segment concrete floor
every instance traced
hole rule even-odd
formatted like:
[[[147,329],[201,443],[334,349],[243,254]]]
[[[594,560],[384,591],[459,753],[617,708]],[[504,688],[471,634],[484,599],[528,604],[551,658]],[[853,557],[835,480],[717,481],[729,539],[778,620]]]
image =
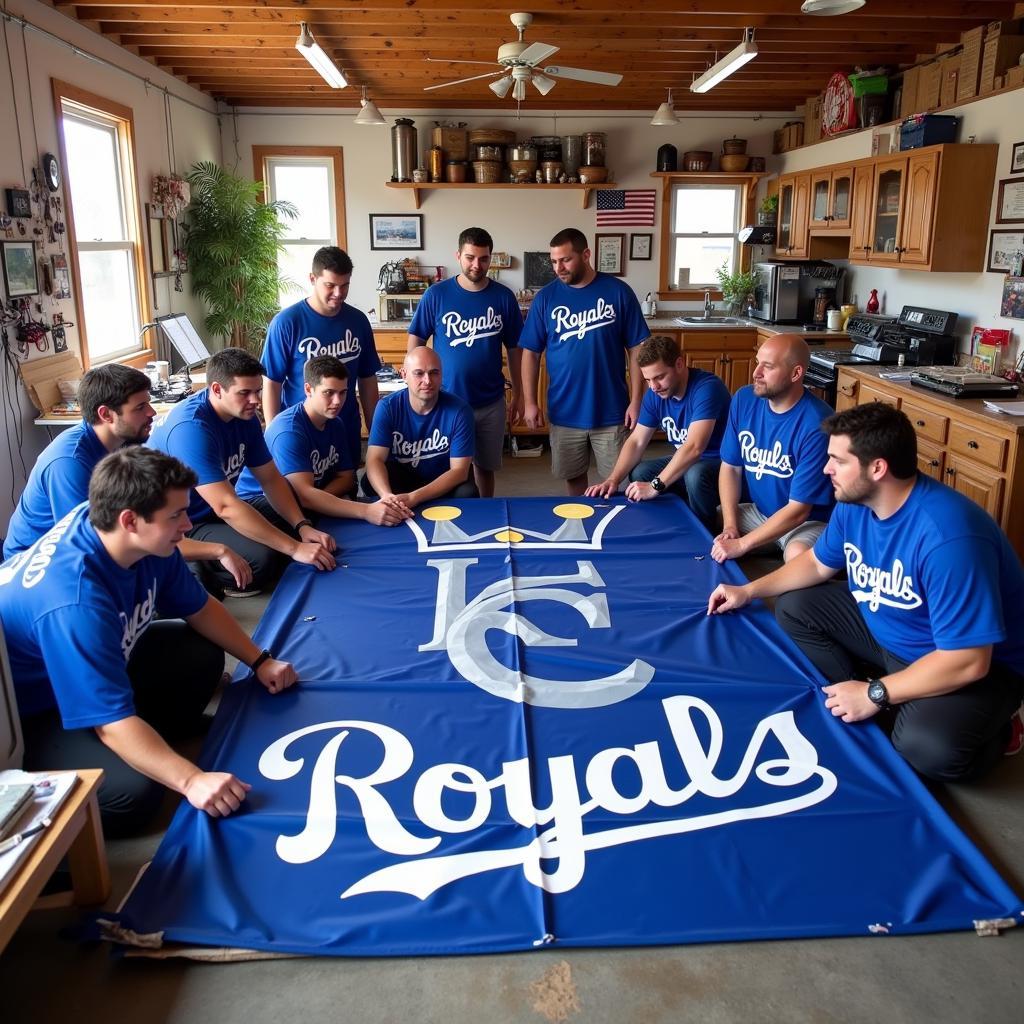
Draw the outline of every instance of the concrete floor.
[[[846,1022],[850,1021],[921,1022],[1013,1020],[1024,1003],[1024,929],[986,940],[964,933],[892,939],[882,937],[597,950],[555,950],[490,956],[378,960],[294,959],[213,965],[175,959],[158,962],[114,957],[106,945],[83,945],[61,938],[60,930],[78,919],[73,911],[33,913],[0,959],[0,1021],[7,1024],[140,1018],[149,1022],[206,1022],[252,1024],[292,1020],[346,1022],[436,1021],[499,1024],[556,1021]],[[938,798],[1018,893],[1024,890],[1024,758],[1006,760],[983,785],[939,788]],[[162,835],[158,825],[148,837],[108,844],[114,887],[111,907],[122,898],[140,866],[150,858]],[[544,458],[508,460],[498,482],[499,494],[560,494]],[[877,864],[844,863],[839,849],[834,864],[822,865],[842,886],[844,876],[883,868],[900,850],[879,849]],[[252,630],[267,604],[263,597],[228,603],[245,628]],[[742,564],[749,576],[766,570],[762,561]],[[175,803],[168,799],[164,826]]]

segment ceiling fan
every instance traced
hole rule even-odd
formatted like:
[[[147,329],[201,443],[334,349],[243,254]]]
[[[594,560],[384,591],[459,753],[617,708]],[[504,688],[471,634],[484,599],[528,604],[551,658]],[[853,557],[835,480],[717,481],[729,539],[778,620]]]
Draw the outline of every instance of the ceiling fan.
[[[555,79],[560,78],[611,86],[619,85],[623,76],[613,73],[554,65],[542,66],[545,61],[558,51],[560,47],[540,42],[526,43],[523,38],[525,30],[533,20],[533,15],[528,13],[513,13],[508,16],[520,35],[518,41],[503,44],[498,49],[497,60],[500,70],[427,87],[425,92],[481,79],[503,76],[487,86],[499,97],[504,98],[511,89],[513,99],[520,102],[526,98],[526,86],[530,81],[543,96],[556,86]],[[463,60],[443,61],[428,57],[427,61],[445,63],[490,64],[494,62]]]

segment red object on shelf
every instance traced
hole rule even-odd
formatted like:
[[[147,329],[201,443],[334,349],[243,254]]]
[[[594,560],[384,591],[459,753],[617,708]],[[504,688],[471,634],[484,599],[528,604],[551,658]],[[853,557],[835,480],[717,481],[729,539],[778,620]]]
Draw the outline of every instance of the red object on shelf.
[[[880,306],[878,296],[877,289],[871,289],[869,298],[865,307],[865,311],[870,314],[874,314],[878,313]]]
[[[831,78],[825,90],[822,101],[822,131],[825,136],[832,136],[857,127],[856,105],[853,88],[845,74],[837,72]]]

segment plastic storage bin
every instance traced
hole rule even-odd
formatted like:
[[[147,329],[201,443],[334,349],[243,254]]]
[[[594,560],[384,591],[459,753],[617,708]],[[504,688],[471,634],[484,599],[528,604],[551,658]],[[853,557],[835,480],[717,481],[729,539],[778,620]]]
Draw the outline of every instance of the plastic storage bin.
[[[951,143],[956,141],[959,118],[948,115],[921,114],[905,119],[900,125],[900,151],[943,143]]]

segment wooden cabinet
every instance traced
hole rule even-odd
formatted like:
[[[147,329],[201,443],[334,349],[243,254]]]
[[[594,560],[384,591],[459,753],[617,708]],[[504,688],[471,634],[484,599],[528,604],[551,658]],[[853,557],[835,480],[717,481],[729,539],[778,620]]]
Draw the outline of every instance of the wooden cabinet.
[[[755,340],[758,334],[752,329],[722,331],[701,329],[680,332],[680,340],[686,365],[716,374],[724,380],[731,394],[751,383],[755,360]]]
[[[813,231],[849,231],[851,227],[854,170],[851,165],[820,168],[810,173],[809,182],[809,228]]]
[[[837,384],[839,410],[871,401],[885,401],[902,409],[913,425],[918,438],[917,462],[919,471],[943,482],[984,508],[1002,527],[1019,555],[1024,555],[1024,426],[1007,417],[988,411],[980,400],[956,400],[899,382],[880,379],[881,368],[875,367],[857,370],[841,367]]]
[[[870,220],[870,244],[863,257],[864,261],[878,265],[928,264],[930,256],[933,214],[940,153],[935,149],[929,149],[903,156],[879,160],[875,163]]]
[[[854,171],[851,219],[850,259],[854,260],[861,255],[867,256],[870,251],[872,243],[872,200],[874,181],[874,165],[869,163],[864,165],[858,165]]]
[[[807,258],[809,250],[809,239],[808,235],[810,204],[810,173],[805,172],[798,174],[781,176],[779,180],[779,202],[776,255],[797,258]]]

